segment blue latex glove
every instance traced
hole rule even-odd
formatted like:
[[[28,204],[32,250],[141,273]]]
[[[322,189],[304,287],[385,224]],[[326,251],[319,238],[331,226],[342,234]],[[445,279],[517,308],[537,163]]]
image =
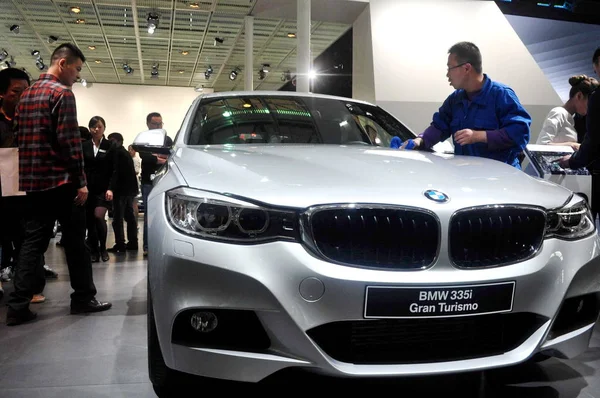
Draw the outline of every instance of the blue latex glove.
[[[408,141],[407,139],[407,144],[405,148],[405,149],[410,150],[414,149],[416,146],[416,145],[413,139],[409,139]]]
[[[390,148],[397,149],[402,145],[402,141],[399,137],[395,136],[394,136],[391,141],[390,144]]]

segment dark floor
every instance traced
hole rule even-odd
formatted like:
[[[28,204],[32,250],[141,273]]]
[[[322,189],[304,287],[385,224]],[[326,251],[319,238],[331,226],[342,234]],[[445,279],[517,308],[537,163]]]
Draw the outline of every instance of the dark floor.
[[[59,274],[58,280],[49,280],[44,293],[47,298],[46,303],[33,305],[38,314],[38,319],[32,323],[9,328],[5,326],[5,297],[0,303],[0,397],[42,397],[46,398],[61,397],[155,397],[148,379],[146,343],[146,264],[141,252],[122,255],[111,255],[110,262],[94,264],[95,278],[99,300],[111,300],[114,306],[110,311],[91,315],[68,315],[70,287],[62,250],[53,239],[45,259]],[[565,361],[552,359],[539,363],[479,373],[413,379],[397,381],[350,383],[346,380],[328,381],[313,378],[309,383],[293,379],[286,386],[321,386],[325,384],[337,389],[352,388],[351,393],[361,386],[386,385],[402,392],[401,397],[446,396],[476,397],[581,398],[600,397],[600,331],[592,337],[590,349],[576,360]],[[11,291],[11,283],[4,283],[6,293]],[[198,389],[194,396],[199,396],[202,390]],[[109,247],[113,236],[109,236]]]

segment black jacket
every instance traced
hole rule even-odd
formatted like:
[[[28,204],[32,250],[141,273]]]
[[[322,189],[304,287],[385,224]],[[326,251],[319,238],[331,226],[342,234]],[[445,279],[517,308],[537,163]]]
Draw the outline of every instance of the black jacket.
[[[98,154],[94,156],[93,142],[91,139],[83,142],[82,145],[84,161],[84,167],[87,179],[87,186],[90,193],[97,194],[102,194],[109,190],[114,191],[117,181],[116,148],[112,142],[104,138],[100,144]]]
[[[152,184],[151,176],[157,172],[164,164],[158,164],[157,157],[152,154],[139,152],[141,160],[141,184]],[[169,136],[165,136],[165,146],[172,146],[173,142]]]
[[[589,97],[588,102],[588,109],[586,119],[586,133],[583,141],[579,149],[570,157],[569,165],[571,169],[587,167],[590,172],[600,172],[600,89],[596,89]]]
[[[115,188],[113,189],[113,193],[117,196],[136,196],[139,192],[138,183],[134,165],[133,159],[127,150],[122,146],[115,149],[116,153],[117,177]]]
[[[0,115],[0,148],[4,148],[17,147],[17,143],[15,137],[15,132],[13,126],[13,121],[9,121],[1,112]]]

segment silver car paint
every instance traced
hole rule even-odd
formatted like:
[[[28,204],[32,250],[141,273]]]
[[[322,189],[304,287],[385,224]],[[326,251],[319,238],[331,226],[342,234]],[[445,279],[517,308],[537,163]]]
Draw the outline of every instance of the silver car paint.
[[[504,281],[517,281],[513,312],[528,311],[554,318],[564,297],[599,291],[599,239],[597,235],[573,242],[548,238],[536,256],[526,261],[504,267],[464,271],[451,266],[447,253],[447,233],[450,215],[461,208],[493,204],[533,204],[547,208],[558,208],[569,199],[570,191],[549,182],[532,178],[509,166],[491,160],[376,148],[328,146],[238,146],[186,147],[181,133],[176,141],[168,172],[157,180],[149,199],[149,285],[153,300],[160,344],[166,364],[174,369],[204,376],[249,381],[258,381],[280,369],[292,366],[308,367],[322,373],[345,376],[429,374],[474,370],[514,364],[524,361],[546,344],[566,356],[575,355],[587,347],[593,324],[589,325],[553,341],[545,341],[551,321],[543,325],[520,346],[504,355],[452,362],[402,365],[354,365],[333,360],[320,350],[305,333],[309,328],[332,321],[362,319],[365,287],[372,284],[393,286],[482,283]],[[372,203],[416,206],[434,211],[440,219],[442,234],[440,255],[431,269],[415,272],[372,270],[332,264],[314,256],[299,243],[279,242],[244,246],[210,241],[184,235],[170,226],[165,213],[165,192],[181,185],[213,192],[231,193],[270,204],[300,208],[329,203]],[[273,342],[269,354],[183,347],[170,342],[173,318],[182,310],[202,307],[249,309],[255,310]],[[325,294],[318,301],[307,301],[300,294],[300,284],[307,278],[318,278],[325,287]],[[451,197],[445,204],[434,203],[423,196],[423,191],[430,188],[439,190]]]

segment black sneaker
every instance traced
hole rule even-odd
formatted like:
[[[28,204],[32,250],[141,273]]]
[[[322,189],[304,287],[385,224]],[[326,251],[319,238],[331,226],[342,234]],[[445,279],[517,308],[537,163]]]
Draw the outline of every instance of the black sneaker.
[[[16,311],[9,307],[7,312],[7,316],[6,321],[7,326],[14,326],[28,322],[36,318],[37,314],[28,309],[28,308],[24,310]]]
[[[58,273],[45,264],[44,266],[44,270],[45,278],[48,279],[54,279],[58,278]]]
[[[126,246],[124,246],[114,245],[113,247],[106,249],[107,252],[118,253],[122,253],[126,252]]]

